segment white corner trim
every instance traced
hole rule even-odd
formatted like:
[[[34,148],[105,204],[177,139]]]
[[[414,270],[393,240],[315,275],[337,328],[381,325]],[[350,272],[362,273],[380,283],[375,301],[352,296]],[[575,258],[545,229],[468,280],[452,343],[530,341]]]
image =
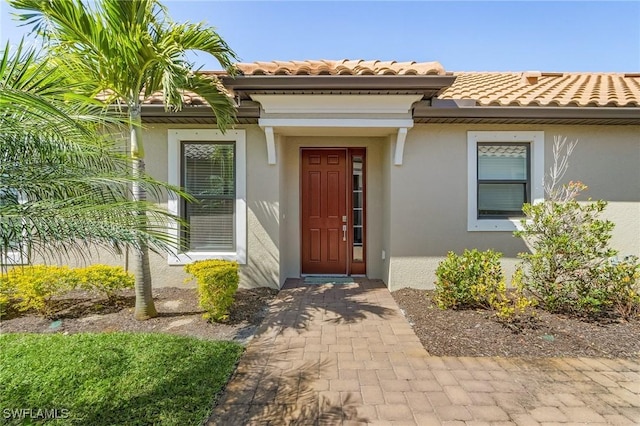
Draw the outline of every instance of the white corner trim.
[[[515,231],[520,225],[520,218],[512,219],[477,219],[477,142],[484,142],[521,142],[529,142],[531,146],[531,203],[538,203],[544,200],[544,131],[467,131],[467,155],[468,165],[467,170],[468,176],[467,231]]]
[[[265,137],[266,135],[267,156],[267,160],[269,165],[276,165],[276,158],[275,137],[273,127],[269,126],[264,127]]]
[[[266,114],[301,114],[354,113],[377,114],[405,114],[409,113],[413,104],[422,99],[422,95],[305,95],[298,94],[293,95],[254,94],[250,97],[260,104]]]
[[[231,141],[235,142],[236,165],[235,240],[236,251],[232,252],[196,252],[180,253],[176,251],[168,255],[168,264],[173,265],[184,265],[197,260],[214,259],[234,260],[241,264],[247,264],[247,212],[246,189],[246,130],[230,130],[224,133],[216,129],[168,129],[168,183],[175,186],[180,186],[181,141],[199,141],[216,142]],[[168,211],[174,215],[179,215],[179,199],[172,193],[168,200]],[[176,221],[169,226],[177,241],[179,237],[179,231]]]
[[[405,142],[408,130],[407,128],[399,128],[397,134],[395,149],[394,165],[403,165],[403,157]]]

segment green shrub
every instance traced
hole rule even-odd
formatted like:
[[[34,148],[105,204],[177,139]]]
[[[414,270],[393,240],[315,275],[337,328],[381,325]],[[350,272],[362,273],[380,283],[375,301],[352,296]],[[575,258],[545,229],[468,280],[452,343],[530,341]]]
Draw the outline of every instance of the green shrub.
[[[79,268],[74,270],[79,287],[85,290],[98,292],[112,302],[117,292],[124,289],[133,288],[135,280],[133,274],[124,270],[122,267],[99,264],[95,264],[84,268]]]
[[[440,263],[436,271],[437,276],[435,301],[440,308],[445,309],[483,308],[492,310],[497,320],[503,324],[517,331],[535,317],[534,307],[536,302],[526,297],[522,284],[522,271],[518,268],[512,278],[512,285],[514,289],[508,294],[500,262],[501,254],[490,249],[482,253],[475,249],[470,251],[466,250],[459,256],[452,252],[448,253],[447,258]]]
[[[12,292],[12,299],[16,300],[16,308],[21,311],[35,310],[42,315],[49,316],[53,313],[53,309],[51,301],[54,296],[60,296],[77,286],[77,282],[71,269],[65,266],[32,265],[32,266],[16,267],[10,270],[1,278],[4,282],[3,287]]]
[[[10,284],[8,279],[6,279],[4,275],[0,273],[0,318],[5,312],[5,310],[8,305],[10,300],[13,296],[14,290]]]
[[[506,291],[505,285],[501,285],[496,296],[493,300],[492,307],[495,311],[495,315],[499,321],[515,330],[520,330],[525,323],[535,318],[535,312],[533,309],[536,305],[536,301],[526,296],[522,282],[523,272],[521,268],[517,268],[512,277],[511,284],[513,288],[510,296]]]
[[[130,273],[125,272],[122,267],[102,265],[93,265],[83,268],[71,268],[64,266],[33,265],[12,268],[5,274],[0,276],[0,310],[11,301],[19,311],[36,310],[40,315],[51,316],[55,310],[51,300],[55,297],[61,297],[69,291],[80,288],[85,290],[96,291],[111,300],[118,290],[133,287],[134,279]]]
[[[637,311],[639,305],[637,276],[639,267],[637,259],[630,258],[623,262],[610,261],[618,253],[608,246],[614,224],[598,217],[608,204],[604,201],[588,202],[577,202],[576,197],[587,187],[580,182],[570,182],[559,191],[552,193],[551,199],[535,205],[524,204],[523,210],[528,218],[522,221],[522,229],[515,232],[516,236],[522,237],[530,247],[532,253],[520,253],[524,270],[523,286],[539,300],[544,308],[550,311],[585,316],[595,317],[607,314],[630,315]]]
[[[452,252],[448,253],[446,259],[441,262],[436,271],[438,279],[435,284],[436,288],[435,301],[440,308],[473,308],[477,307],[490,308],[500,293],[504,293],[504,281],[502,269],[500,263],[501,254],[492,250],[481,252],[476,249],[466,250],[459,256]]]
[[[233,262],[221,260],[204,260],[192,263],[185,266],[185,271],[190,274],[196,279],[198,288],[200,307],[206,311],[203,317],[217,321],[222,321],[228,318],[230,308],[234,301],[234,297],[237,290],[239,281],[238,266],[237,262]]]
[[[628,319],[634,316],[640,315],[640,264],[636,256],[628,256],[624,260],[610,259],[599,266],[595,271],[595,285],[586,292],[581,298],[581,302],[587,314],[594,316],[610,312],[623,318]]]

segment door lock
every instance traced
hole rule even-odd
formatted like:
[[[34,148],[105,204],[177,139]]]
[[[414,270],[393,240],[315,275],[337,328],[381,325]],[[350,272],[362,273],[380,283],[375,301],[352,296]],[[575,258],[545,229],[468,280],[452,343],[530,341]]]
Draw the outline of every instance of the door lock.
[[[343,223],[347,223],[347,216],[345,215],[343,216],[342,217],[342,221]]]

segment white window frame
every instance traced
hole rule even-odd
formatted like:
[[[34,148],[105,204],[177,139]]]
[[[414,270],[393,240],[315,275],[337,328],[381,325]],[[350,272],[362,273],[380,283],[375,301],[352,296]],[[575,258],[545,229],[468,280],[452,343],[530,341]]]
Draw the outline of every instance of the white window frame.
[[[235,251],[195,252],[180,252],[176,250],[168,256],[168,264],[173,265],[184,265],[198,260],[215,259],[220,259],[236,261],[241,264],[247,264],[247,212],[246,189],[246,130],[230,130],[224,133],[216,129],[168,129],[168,182],[175,186],[181,186],[181,141],[196,142],[235,142],[236,191],[235,206]],[[179,216],[179,198],[173,194],[168,198],[168,209],[171,214]],[[170,226],[173,236],[179,241],[179,228],[175,222]]]
[[[0,255],[0,266],[7,267],[11,267],[16,266],[25,265],[29,263],[29,257],[20,243],[20,249],[6,252]],[[19,192],[17,195],[18,204],[24,204],[27,202],[27,198],[23,192]],[[27,231],[23,231],[23,233]]]
[[[544,131],[467,131],[468,193],[467,231],[513,231],[520,227],[521,218],[505,219],[479,219],[477,204],[477,145],[484,142],[491,143],[530,143],[531,189],[531,200],[534,204],[544,201],[544,189],[543,185],[544,173]]]

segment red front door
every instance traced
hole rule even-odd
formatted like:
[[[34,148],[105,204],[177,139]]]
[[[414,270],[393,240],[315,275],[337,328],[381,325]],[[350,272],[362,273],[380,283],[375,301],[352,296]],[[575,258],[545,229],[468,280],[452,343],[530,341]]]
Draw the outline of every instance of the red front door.
[[[302,239],[302,274],[347,274],[347,159],[346,150],[308,150],[304,149],[301,156],[301,209]]]

